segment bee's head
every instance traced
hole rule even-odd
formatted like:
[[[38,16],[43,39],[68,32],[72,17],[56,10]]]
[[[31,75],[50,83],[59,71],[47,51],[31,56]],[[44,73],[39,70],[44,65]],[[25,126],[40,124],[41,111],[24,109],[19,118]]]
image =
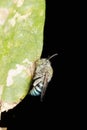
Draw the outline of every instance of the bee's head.
[[[50,59],[51,59],[59,54],[56,54],[58,53],[54,54],[46,59],[43,59],[46,61],[43,63],[48,64],[50,65],[51,64]]]
[[[41,66],[39,65],[43,66],[47,66],[46,65],[50,66],[51,64],[50,59],[51,59],[59,54],[56,54],[58,53],[54,54],[51,56],[47,58],[43,58],[39,60],[36,61],[37,66]]]
[[[56,53],[47,58],[43,58],[39,61],[42,62],[44,64],[50,64],[50,59],[51,59],[59,54]]]

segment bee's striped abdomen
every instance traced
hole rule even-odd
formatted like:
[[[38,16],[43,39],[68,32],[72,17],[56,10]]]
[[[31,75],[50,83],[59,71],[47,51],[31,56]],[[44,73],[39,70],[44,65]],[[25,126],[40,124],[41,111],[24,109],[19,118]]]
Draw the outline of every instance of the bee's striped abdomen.
[[[41,95],[42,88],[42,84],[40,82],[37,86],[33,87],[31,91],[30,90],[30,95],[34,96],[38,96]]]

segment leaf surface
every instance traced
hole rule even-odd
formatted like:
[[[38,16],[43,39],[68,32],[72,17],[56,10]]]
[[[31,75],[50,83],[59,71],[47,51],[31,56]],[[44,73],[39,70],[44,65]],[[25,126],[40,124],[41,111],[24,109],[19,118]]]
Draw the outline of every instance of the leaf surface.
[[[43,35],[45,16],[45,1],[43,0],[2,0],[4,1],[0,1],[0,111],[6,111],[12,108],[18,104],[27,94],[30,88],[32,78],[35,68],[35,61],[40,58],[42,52],[43,46]]]

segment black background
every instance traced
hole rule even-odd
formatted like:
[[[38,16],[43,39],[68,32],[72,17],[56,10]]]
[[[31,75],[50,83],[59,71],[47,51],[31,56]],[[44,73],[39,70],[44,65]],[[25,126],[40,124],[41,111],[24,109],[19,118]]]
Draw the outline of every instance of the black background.
[[[59,128],[61,125],[61,129],[63,125],[62,123],[64,118],[63,112],[64,113],[65,108],[64,99],[64,89],[65,91],[64,84],[64,45],[65,41],[64,32],[65,34],[64,25],[65,27],[64,22],[65,18],[64,14],[63,3],[55,2],[47,0],[46,3],[46,17],[44,31],[44,45],[42,55],[43,59],[45,56],[45,58],[52,55],[56,53],[58,53],[58,56],[54,57],[51,61],[54,72],[53,77],[51,81],[48,86],[43,102],[40,101],[40,97],[32,97],[28,95],[27,95],[25,99],[12,110],[11,110],[6,113],[7,112],[2,113],[2,119],[0,122],[0,126],[8,126],[8,130],[13,129],[11,130],[15,130],[19,127],[24,127],[24,129],[33,128],[37,129],[41,128],[46,129],[47,125],[48,125],[50,129],[52,125],[53,127],[53,129]]]

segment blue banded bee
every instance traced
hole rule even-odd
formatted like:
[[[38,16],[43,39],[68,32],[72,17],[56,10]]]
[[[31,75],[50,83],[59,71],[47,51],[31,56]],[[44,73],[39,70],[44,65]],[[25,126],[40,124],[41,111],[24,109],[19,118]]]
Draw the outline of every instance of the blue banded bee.
[[[42,99],[46,91],[46,89],[48,85],[48,84],[50,81],[53,75],[53,71],[50,60],[51,58],[57,55],[58,54],[55,54],[53,55],[47,59],[45,58],[39,59],[41,60],[36,61],[36,68],[35,73],[33,79],[33,87],[30,91],[30,95],[35,96],[41,95],[41,102],[42,100]]]

